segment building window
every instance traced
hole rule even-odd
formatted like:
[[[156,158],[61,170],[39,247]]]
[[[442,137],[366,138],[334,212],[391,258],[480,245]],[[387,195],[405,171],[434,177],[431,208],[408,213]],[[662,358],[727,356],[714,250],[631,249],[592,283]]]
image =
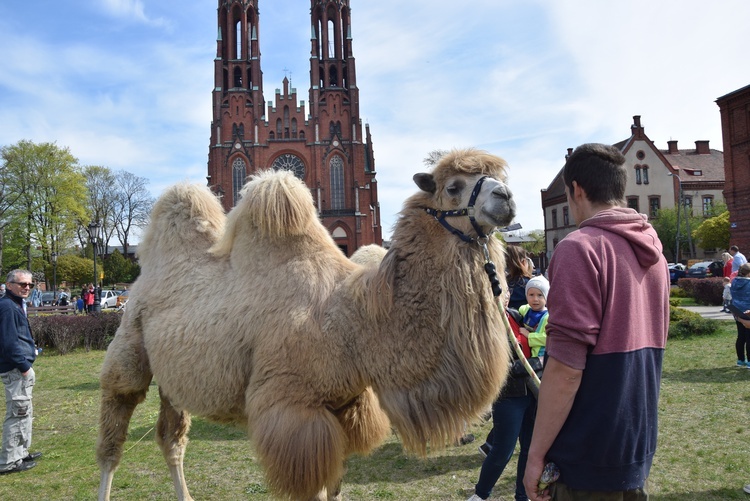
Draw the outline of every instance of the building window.
[[[636,156],[638,160],[642,160],[645,158],[645,154],[644,151],[640,150],[638,150],[636,154]]]
[[[685,213],[691,216],[692,216],[693,212],[693,203],[692,196],[684,196],[683,203]]]
[[[557,228],[558,225],[557,220],[557,211],[556,209],[552,209],[551,214],[552,224],[552,228]]]
[[[240,199],[240,191],[245,182],[246,176],[246,165],[243,159],[238,157],[234,161],[232,165],[233,191],[233,204],[236,205]]]
[[[627,207],[628,207],[636,211],[636,212],[640,212],[639,207],[639,197],[635,196],[630,196],[632,197],[627,197]]]
[[[636,179],[636,184],[642,184],[641,171],[641,167],[640,165],[636,165],[635,167]]]
[[[710,217],[713,211],[713,196],[703,196],[703,216],[706,217]]]
[[[643,184],[649,184],[649,174],[648,176],[649,169],[647,165],[645,165],[642,167],[643,173]]]
[[[240,68],[239,67],[235,67],[234,72],[234,87],[237,88],[241,88],[242,86],[242,72]]]
[[[563,226],[567,226],[570,224],[569,217],[569,211],[567,206],[564,206],[563,209]]]
[[[344,209],[345,201],[344,183],[343,162],[340,156],[333,156],[329,163],[330,171],[331,193],[331,209],[336,210]]]
[[[649,218],[656,218],[660,209],[660,198],[656,196],[649,198]]]

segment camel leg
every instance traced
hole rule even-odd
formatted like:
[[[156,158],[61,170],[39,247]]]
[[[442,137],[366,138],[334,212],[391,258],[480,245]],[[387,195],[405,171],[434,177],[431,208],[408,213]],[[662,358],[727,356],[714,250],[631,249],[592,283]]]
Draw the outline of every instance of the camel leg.
[[[185,480],[183,466],[184,454],[188,440],[187,435],[190,428],[191,420],[189,413],[185,411],[177,411],[159,389],[161,404],[157,425],[156,440],[160,447],[170,470],[176,493],[179,501],[192,501]]]
[[[100,485],[98,495],[100,501],[108,501],[114,473],[121,460],[123,445],[127,437],[128,426],[135,407],[145,399],[152,376],[147,356],[144,349],[140,331],[124,319],[107,351],[100,375],[101,397],[98,441],[97,442],[97,461],[100,467]]]
[[[123,445],[127,437],[128,425],[136,406],[145,399],[147,387],[142,391],[125,395],[121,394],[115,394],[110,391],[103,389],[102,394],[99,436],[97,446],[97,458],[101,471],[99,493],[99,501],[108,501],[114,473],[121,459]]]

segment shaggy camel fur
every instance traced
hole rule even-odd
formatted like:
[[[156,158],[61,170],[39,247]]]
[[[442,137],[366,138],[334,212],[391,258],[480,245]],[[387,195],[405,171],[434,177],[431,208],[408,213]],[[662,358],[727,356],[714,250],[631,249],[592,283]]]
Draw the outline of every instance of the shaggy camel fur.
[[[206,189],[182,184],[167,191],[155,205],[150,226],[139,248],[142,271],[131,292],[127,311],[106,355],[101,374],[101,412],[97,457],[101,470],[99,499],[109,499],[114,472],[120,461],[129,421],[136,405],[144,399],[152,377],[158,382],[161,404],[156,437],[168,464],[179,500],[191,499],[182,468],[191,413],[247,427],[270,488],[279,498],[299,500],[337,500],[347,455],[372,451],[388,434],[392,423],[409,451],[424,455],[429,447],[439,448],[461,436],[465,422],[474,420],[490,406],[506,376],[509,354],[501,314],[484,270],[485,252],[476,241],[466,242],[447,231],[426,209],[454,210],[466,207],[478,180],[485,175],[473,212],[477,225],[487,234],[513,219],[515,206],[507,186],[504,160],[477,150],[457,150],[445,156],[432,173],[414,176],[420,191],[406,201],[393,234],[393,245],[380,263],[363,266],[345,258],[320,222],[309,189],[289,172],[262,172],[250,180],[238,205],[225,217],[216,198]],[[498,238],[483,238],[489,255],[503,278],[503,250]],[[451,226],[474,240],[477,233],[467,217],[449,217]],[[203,291],[200,301],[184,302],[184,290]],[[239,300],[227,301],[223,292],[229,288]]]

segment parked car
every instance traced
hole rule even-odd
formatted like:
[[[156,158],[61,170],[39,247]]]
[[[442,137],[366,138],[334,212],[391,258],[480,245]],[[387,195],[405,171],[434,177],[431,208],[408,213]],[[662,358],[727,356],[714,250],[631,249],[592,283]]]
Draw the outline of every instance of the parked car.
[[[129,290],[124,290],[117,296],[116,303],[116,307],[119,308],[123,306],[128,300],[128,298]]]
[[[679,279],[685,277],[686,273],[686,266],[680,263],[669,263],[669,267],[670,279],[672,284],[676,284]]]
[[[686,276],[689,278],[704,278],[716,276],[721,277],[723,274],[723,263],[720,261],[704,261],[693,264],[687,271]]]
[[[42,306],[46,306],[53,305],[55,299],[54,296],[54,292],[52,291],[44,291],[46,292],[42,292],[42,296],[41,301]]]
[[[121,292],[122,291],[108,290],[101,290],[101,299],[100,303],[102,309],[111,308],[117,307],[117,299]]]

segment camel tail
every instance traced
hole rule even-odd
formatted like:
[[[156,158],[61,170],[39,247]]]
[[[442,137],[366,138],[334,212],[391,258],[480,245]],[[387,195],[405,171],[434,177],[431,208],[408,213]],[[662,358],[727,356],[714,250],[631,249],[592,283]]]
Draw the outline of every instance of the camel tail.
[[[151,256],[155,257],[173,254],[189,254],[193,251],[204,252],[216,242],[223,231],[226,217],[218,199],[207,187],[182,183],[171,187],[161,195],[155,204],[151,214],[151,220],[143,239],[139,246],[139,258],[141,263],[148,262]]]

